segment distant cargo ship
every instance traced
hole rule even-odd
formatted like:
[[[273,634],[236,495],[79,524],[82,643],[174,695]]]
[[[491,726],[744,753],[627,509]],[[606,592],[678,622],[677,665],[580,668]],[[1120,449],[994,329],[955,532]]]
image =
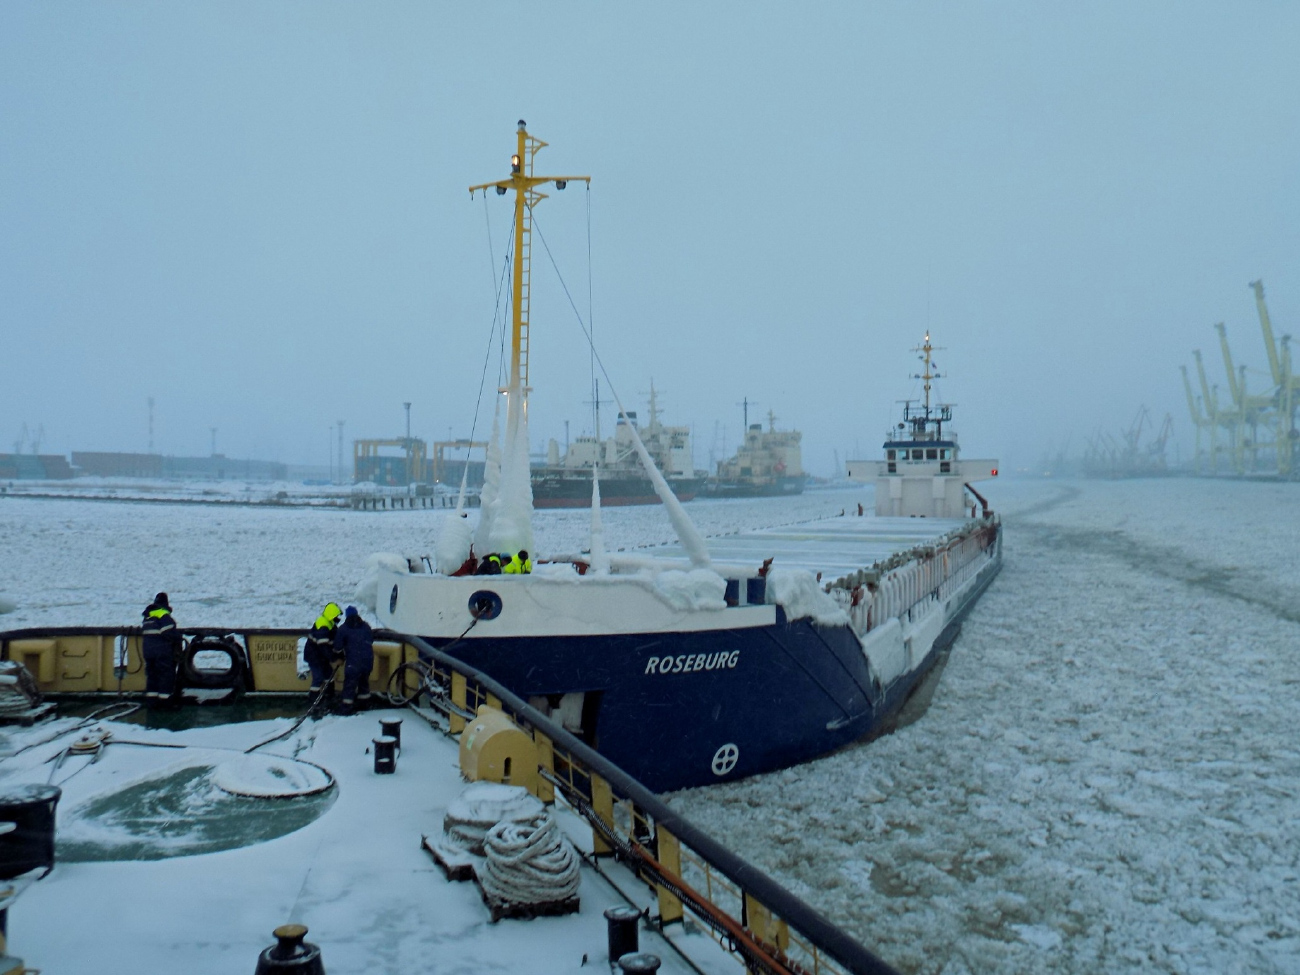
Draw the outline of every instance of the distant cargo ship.
[[[761,424],[747,424],[744,442],[730,460],[719,462],[716,474],[705,483],[703,493],[709,497],[734,498],[797,495],[803,492],[807,478],[801,464],[801,431],[778,431],[775,426],[776,416],[769,410],[768,419],[769,428],[765,431]]]
[[[592,499],[592,472],[599,465],[601,504],[613,506],[657,504],[660,500],[636,452],[631,428],[635,426],[648,452],[679,500],[693,499],[705,481],[693,469],[690,426],[665,426],[660,422],[656,391],[652,382],[649,403],[650,423],[642,429],[637,424],[637,412],[629,411],[618,419],[613,437],[581,436],[569,444],[562,457],[556,439],[549,440],[547,465],[533,468],[530,475],[534,505],[539,508],[590,507]]]

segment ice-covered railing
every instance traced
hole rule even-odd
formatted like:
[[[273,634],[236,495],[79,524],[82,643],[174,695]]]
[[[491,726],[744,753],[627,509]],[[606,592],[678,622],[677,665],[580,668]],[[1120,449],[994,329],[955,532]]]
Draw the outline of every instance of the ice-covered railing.
[[[617,857],[657,892],[658,922],[661,927],[684,920],[688,914],[714,936],[745,971],[784,975],[843,975],[896,975],[893,969],[784,888],[703,833],[593,749],[490,678],[415,637],[384,633],[384,638],[399,639],[416,648],[431,670],[431,686],[441,688],[441,698],[429,698],[431,704],[446,714],[449,734],[459,734],[482,704],[503,710],[537,745],[541,781],[539,798],[567,802],[592,824],[594,855]]]
[[[913,618],[924,604],[943,601],[960,589],[983,568],[992,553],[998,529],[995,523],[971,531],[946,537],[933,546],[925,546],[898,554],[872,567],[835,580],[829,587],[847,607],[854,630],[860,637],[892,618]]]

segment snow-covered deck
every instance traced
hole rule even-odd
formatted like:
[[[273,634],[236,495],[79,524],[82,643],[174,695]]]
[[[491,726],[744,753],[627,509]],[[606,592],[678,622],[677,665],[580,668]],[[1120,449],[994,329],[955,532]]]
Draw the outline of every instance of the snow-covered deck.
[[[176,857],[188,831],[172,821],[130,823],[158,858],[95,862],[60,862],[51,875],[27,888],[9,912],[10,951],[45,972],[251,972],[274,927],[292,921],[305,924],[331,975],[341,973],[470,970],[478,972],[570,972],[587,963],[603,970],[607,964],[605,908],[627,903],[608,881],[584,865],[578,914],[492,923],[475,882],[449,882],[420,845],[422,834],[441,833],[444,809],[463,789],[455,743],[409,712],[373,712],[349,718],[327,717],[258,752],[310,760],[329,769],[337,780],[337,797],[317,819],[276,839],[218,852]],[[98,763],[71,757],[51,777],[65,790],[58,809],[58,832],[81,839],[122,830],[122,822],[86,821],[87,805],[130,784],[163,776],[190,765],[209,766],[289,727],[289,718],[175,732],[119,723],[107,725],[117,738],[193,747],[181,749],[110,743]],[[70,735],[14,755],[18,747],[50,737],[51,725],[0,734],[0,788],[50,780],[52,758],[71,743]],[[368,749],[381,717],[403,717],[402,748],[395,775],[376,775]],[[733,972],[737,969],[706,934],[676,934],[706,971]],[[692,971],[661,937],[642,926],[640,947],[661,957],[663,973]],[[606,861],[601,867],[641,908],[652,905],[652,893],[619,865]],[[559,823],[581,851],[591,849],[591,830],[578,816],[562,811]],[[188,799],[202,815],[203,789],[193,789]]]
[[[708,538],[707,543],[712,560],[719,566],[740,565],[755,569],[771,557],[775,568],[808,570],[832,578],[867,567],[898,552],[930,543],[968,523],[959,519],[897,518],[847,514],[800,524],[774,527]],[[654,547],[654,555],[669,558],[687,558],[679,545]]]

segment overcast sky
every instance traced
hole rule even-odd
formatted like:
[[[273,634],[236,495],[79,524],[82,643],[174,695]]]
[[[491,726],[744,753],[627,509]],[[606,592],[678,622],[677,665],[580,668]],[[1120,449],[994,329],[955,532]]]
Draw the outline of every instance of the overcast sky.
[[[901,400],[915,394],[913,347],[929,327],[966,453],[1024,467],[1103,428],[1118,434],[1141,406],[1173,414],[1185,457],[1193,440],[1178,370],[1197,346],[1222,384],[1214,322],[1223,320],[1254,391],[1266,386],[1266,362],[1248,281],[1263,276],[1279,333],[1300,323],[1300,5],[1288,3],[652,3],[160,3],[9,2],[0,8],[0,451],[11,449],[23,425],[45,428],[42,452],[147,447],[147,397],[156,398],[155,449],[169,454],[208,454],[212,426],[220,453],[327,465],[335,420],[352,436],[401,436],[408,399],[415,436],[469,436],[495,302],[491,252],[501,262],[510,224],[509,198],[469,199],[467,185],[506,176],[518,118],[550,146],[538,156],[538,172],[593,176],[540,205],[537,219],[584,318],[590,297],[597,344],[628,408],[640,408],[653,378],[667,422],[694,425],[699,463],[739,437],[743,396],[804,434],[806,467],[830,474],[833,452],[874,456]],[[589,361],[574,315],[539,242],[535,242],[531,380],[533,445],[591,429]]]

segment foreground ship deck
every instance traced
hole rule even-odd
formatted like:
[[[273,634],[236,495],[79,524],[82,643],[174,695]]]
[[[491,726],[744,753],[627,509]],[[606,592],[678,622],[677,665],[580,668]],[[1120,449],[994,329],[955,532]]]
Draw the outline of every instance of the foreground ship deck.
[[[170,731],[122,721],[58,719],[0,735],[0,793],[53,783],[64,791],[58,807],[58,864],[43,880],[34,871],[8,883],[23,888],[17,900],[8,902],[10,949],[46,971],[175,971],[223,973],[251,969],[276,924],[305,923],[329,973],[470,970],[490,972],[567,972],[608,965],[607,908],[627,906],[640,913],[638,949],[658,956],[663,972],[711,975],[755,970],[784,975],[805,971],[887,973],[890,969],[776,885],[671,812],[635,782],[495,683],[471,671],[455,670],[459,704],[440,700],[441,710],[398,710],[295,724],[287,718]],[[451,879],[420,847],[427,836],[436,847],[445,813],[466,788],[451,733],[473,732],[484,715],[513,719],[491,760],[485,748],[477,768],[501,767],[500,754],[533,757],[513,774],[551,807],[561,830],[581,856],[576,912],[523,918],[492,909],[474,882]],[[404,718],[396,773],[376,775],[372,750],[379,719]],[[78,735],[101,737],[95,751],[68,750]],[[436,669],[456,664],[426,647]],[[0,842],[0,866],[11,851]]]

